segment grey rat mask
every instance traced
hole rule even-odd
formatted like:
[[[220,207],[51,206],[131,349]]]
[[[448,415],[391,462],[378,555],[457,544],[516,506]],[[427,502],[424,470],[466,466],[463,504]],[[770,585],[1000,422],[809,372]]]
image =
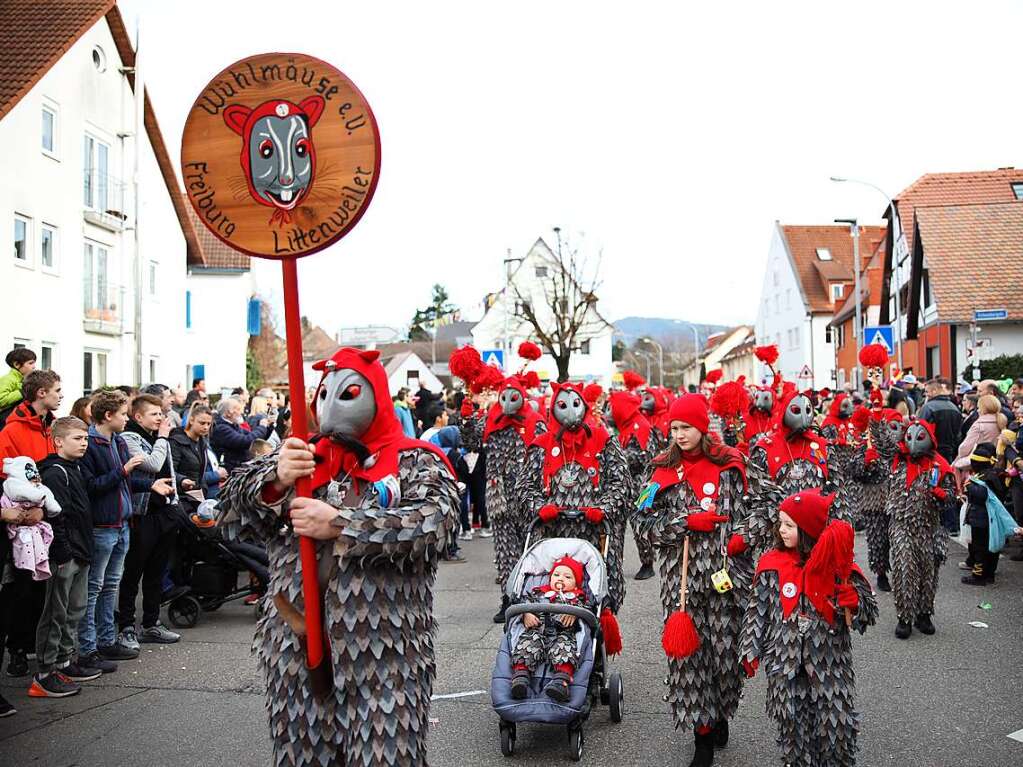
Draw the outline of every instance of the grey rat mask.
[[[772,411],[774,402],[774,394],[770,390],[758,390],[753,393],[753,404],[754,408],[768,414]]]
[[[929,433],[925,427],[919,424],[912,424],[906,429],[905,436],[905,440],[911,457],[918,458],[930,453],[934,448],[934,443]]]
[[[641,393],[641,400],[640,409],[645,414],[651,414],[654,412],[656,405],[656,400],[652,392],[644,389]]]
[[[851,417],[854,411],[854,403],[850,397],[846,397],[839,406],[838,414],[840,418],[847,418]]]
[[[321,434],[336,434],[355,439],[361,439],[376,418],[377,410],[374,392],[371,385],[364,376],[352,369],[337,369],[327,375],[320,390],[316,405]]]
[[[564,428],[571,431],[578,429],[583,423],[586,413],[586,405],[582,397],[574,391],[568,389],[558,392],[552,407],[554,418]]]
[[[499,396],[499,401],[503,415],[513,415],[519,412],[523,406],[523,398],[518,390],[509,387],[502,390]]]
[[[790,432],[797,433],[807,430],[812,426],[814,417],[812,405],[809,399],[803,395],[796,395],[789,402],[783,415],[783,424],[788,428]]]

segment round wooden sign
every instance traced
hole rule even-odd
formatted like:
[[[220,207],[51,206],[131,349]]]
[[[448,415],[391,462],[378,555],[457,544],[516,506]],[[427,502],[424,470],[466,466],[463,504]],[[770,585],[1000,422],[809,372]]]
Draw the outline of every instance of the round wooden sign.
[[[360,219],[372,199],[380,170],[380,140],[375,118],[360,90],[343,73],[321,60],[302,54],[268,53],[245,58],[224,69],[204,88],[188,114],[182,138],[181,167],[186,193],[200,221],[226,245],[252,256],[276,259],[298,258],[324,249],[345,235]]]

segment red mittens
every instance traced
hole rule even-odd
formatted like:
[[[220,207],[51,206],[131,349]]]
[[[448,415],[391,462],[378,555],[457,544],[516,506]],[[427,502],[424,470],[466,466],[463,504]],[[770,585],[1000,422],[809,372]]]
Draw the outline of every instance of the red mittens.
[[[555,506],[551,504],[547,504],[538,509],[538,517],[545,523],[553,521],[559,515],[559,509]]]
[[[865,455],[864,457],[866,464],[870,465],[876,462],[880,457],[879,452],[872,446],[865,451]]]
[[[586,507],[584,510],[585,519],[592,524],[597,525],[601,524],[604,518],[604,514],[603,510],[597,507]]]
[[[736,556],[743,553],[748,549],[748,545],[741,535],[737,534],[733,534],[730,539],[727,545],[727,552],[728,556]]]
[[[756,674],[759,666],[759,659],[754,659],[751,661],[746,658],[742,658],[742,666],[746,676],[749,679],[753,678]]]
[[[689,530],[697,532],[713,532],[717,524],[727,521],[729,517],[711,512],[697,512],[695,513],[690,513],[686,518],[687,525]]]
[[[470,417],[474,411],[474,407],[471,398],[467,397],[463,401],[460,411],[462,417]]]
[[[854,610],[859,606],[859,596],[853,585],[849,584],[843,584],[838,587],[836,603],[839,607]]]
[[[940,487],[934,487],[930,489],[930,494],[936,499],[940,501],[945,501],[947,498],[947,491]]]

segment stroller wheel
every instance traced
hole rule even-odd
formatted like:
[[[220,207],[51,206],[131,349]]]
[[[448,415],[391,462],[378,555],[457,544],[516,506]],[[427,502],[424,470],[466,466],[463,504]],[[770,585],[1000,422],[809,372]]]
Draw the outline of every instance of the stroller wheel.
[[[620,672],[614,672],[609,676],[608,689],[608,702],[610,710],[610,718],[612,722],[617,723],[622,722],[624,702],[624,687],[622,678]]]
[[[501,746],[501,751],[504,756],[508,757],[513,756],[516,737],[516,729],[514,723],[508,724],[502,722],[500,726]]]
[[[177,599],[171,602],[167,609],[168,620],[175,628],[192,628],[197,624],[200,616],[201,606],[198,600],[194,597],[189,595]]]
[[[569,730],[570,754],[570,758],[574,761],[578,762],[582,759],[584,748],[583,730],[581,725],[577,725]]]

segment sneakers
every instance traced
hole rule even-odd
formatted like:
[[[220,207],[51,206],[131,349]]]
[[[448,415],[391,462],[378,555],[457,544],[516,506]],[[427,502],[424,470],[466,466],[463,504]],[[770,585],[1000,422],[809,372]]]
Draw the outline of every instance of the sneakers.
[[[72,662],[67,666],[58,670],[66,677],[75,682],[82,682],[91,681],[101,676],[103,672],[99,668],[82,665],[77,662]]]
[[[440,562],[443,564],[456,564],[463,563],[467,562],[466,558],[457,553],[440,558]]]
[[[99,656],[108,660],[131,660],[137,658],[139,654],[139,650],[132,650],[115,642],[115,643],[109,646],[96,648]]]
[[[480,528],[479,534],[481,538],[493,538],[493,533],[490,528]]]
[[[60,672],[56,671],[44,676],[35,675],[28,691],[29,697],[39,697],[60,698],[73,696],[81,692],[81,686]]]
[[[17,713],[17,710],[0,694],[0,718],[8,717]]]
[[[114,673],[118,667],[116,663],[103,657],[97,652],[87,655],[79,656],[77,663],[78,667],[82,668],[97,669],[103,674]]]
[[[171,644],[180,641],[181,635],[168,629],[158,623],[151,627],[143,628],[138,640],[143,643]]]
[[[139,643],[135,626],[131,625],[124,628],[120,633],[115,643],[137,654],[140,649]]]
[[[470,529],[460,533],[458,536],[458,540],[463,541],[473,541],[473,531]]]
[[[17,653],[11,652],[6,669],[7,676],[12,677],[20,677],[27,676],[29,672],[27,657],[24,653]]]
[[[958,569],[966,571],[972,571],[972,565],[966,561],[962,561],[957,563]]]

